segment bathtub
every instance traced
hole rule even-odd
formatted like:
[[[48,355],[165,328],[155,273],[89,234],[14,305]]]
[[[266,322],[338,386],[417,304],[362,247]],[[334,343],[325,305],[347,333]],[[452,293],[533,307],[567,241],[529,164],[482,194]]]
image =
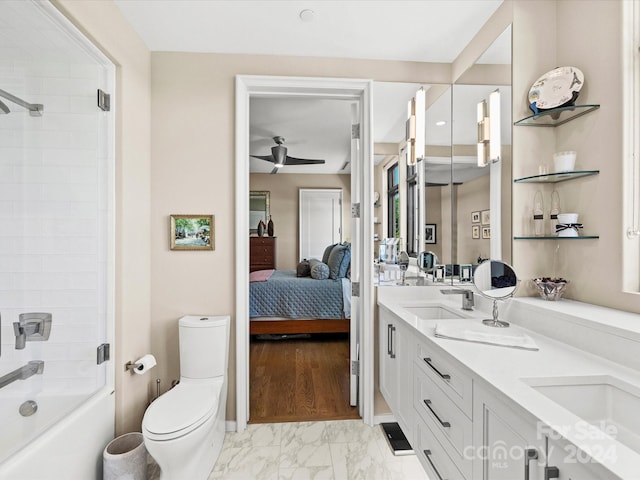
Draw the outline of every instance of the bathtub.
[[[32,398],[22,398],[12,397],[1,400],[0,409],[2,413],[0,442],[1,452],[11,451],[8,457],[0,463],[0,480],[89,480],[102,478],[102,452],[107,443],[114,438],[114,420],[115,405],[113,389],[104,387],[86,400],[86,396],[52,396],[38,395]],[[38,405],[38,411],[30,417],[22,417],[18,411],[20,404],[27,399],[34,399]],[[53,413],[58,407],[69,413],[56,423]],[[40,427],[45,428],[44,432],[38,435]]]

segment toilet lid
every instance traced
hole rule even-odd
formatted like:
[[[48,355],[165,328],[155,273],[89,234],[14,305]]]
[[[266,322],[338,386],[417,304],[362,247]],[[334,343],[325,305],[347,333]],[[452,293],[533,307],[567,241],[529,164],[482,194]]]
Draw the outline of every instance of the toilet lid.
[[[182,435],[202,424],[216,412],[222,381],[208,380],[205,382],[187,383],[183,381],[174,388],[162,395],[151,404],[145,413],[143,420],[143,430],[155,435],[164,435],[175,437]]]

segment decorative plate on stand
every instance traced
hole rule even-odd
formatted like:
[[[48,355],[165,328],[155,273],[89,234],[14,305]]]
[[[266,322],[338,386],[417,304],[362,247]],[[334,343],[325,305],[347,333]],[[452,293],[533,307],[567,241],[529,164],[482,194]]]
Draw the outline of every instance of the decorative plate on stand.
[[[566,66],[554,69],[544,74],[531,86],[528,96],[530,104],[530,108],[536,115],[540,111],[561,107],[574,105],[581,89],[584,83],[584,76],[581,70],[575,67]]]

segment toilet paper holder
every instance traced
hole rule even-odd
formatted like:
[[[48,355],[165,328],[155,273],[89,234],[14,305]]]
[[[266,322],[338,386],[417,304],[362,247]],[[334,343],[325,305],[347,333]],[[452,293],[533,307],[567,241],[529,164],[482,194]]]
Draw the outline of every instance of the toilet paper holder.
[[[125,371],[128,371],[134,374],[141,375],[145,374],[157,364],[156,358],[151,354],[146,354],[134,361],[130,361],[125,364]]]
[[[129,371],[133,374],[135,370],[141,366],[141,364],[137,362],[128,361],[125,365],[125,371]]]

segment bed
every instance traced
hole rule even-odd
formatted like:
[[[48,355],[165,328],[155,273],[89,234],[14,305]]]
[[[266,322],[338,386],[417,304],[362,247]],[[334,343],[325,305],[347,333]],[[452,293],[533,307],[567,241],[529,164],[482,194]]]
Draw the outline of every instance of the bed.
[[[320,280],[309,277],[297,277],[295,269],[252,272],[254,281],[250,281],[249,302],[250,334],[334,333],[349,332],[350,302],[350,281],[346,278]]]

